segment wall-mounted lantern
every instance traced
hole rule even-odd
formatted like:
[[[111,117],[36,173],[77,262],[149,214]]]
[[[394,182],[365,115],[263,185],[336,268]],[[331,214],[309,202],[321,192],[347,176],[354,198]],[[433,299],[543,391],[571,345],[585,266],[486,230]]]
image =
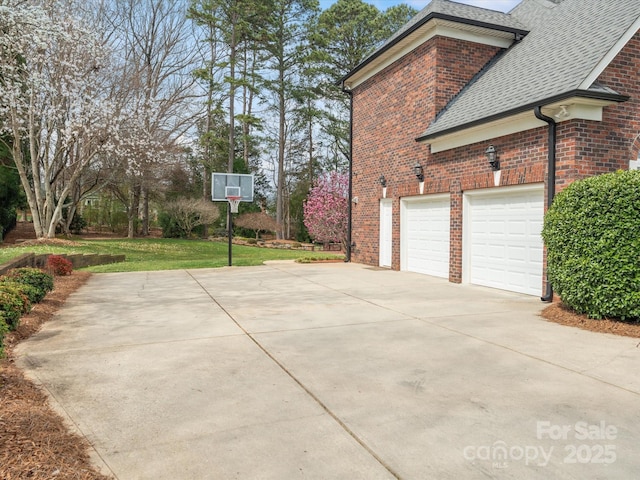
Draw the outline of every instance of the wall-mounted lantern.
[[[493,145],[489,145],[485,152],[487,159],[489,162],[490,166],[493,171],[497,171],[500,170],[500,165],[497,154],[497,151]]]
[[[413,167],[413,171],[419,182],[424,182],[424,174],[423,167],[419,164],[421,163],[415,163],[417,164]]]

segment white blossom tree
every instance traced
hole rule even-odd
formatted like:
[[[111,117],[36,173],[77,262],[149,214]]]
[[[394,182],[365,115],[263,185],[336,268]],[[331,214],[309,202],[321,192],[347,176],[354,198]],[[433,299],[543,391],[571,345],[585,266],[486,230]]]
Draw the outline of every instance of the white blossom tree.
[[[118,79],[115,96],[118,100],[120,124],[118,137],[119,147],[118,151],[123,173],[108,187],[126,206],[129,221],[128,236],[133,237],[136,232],[136,222],[141,216],[143,236],[148,234],[149,218],[149,199],[157,190],[161,171],[171,166],[168,160],[184,147],[182,143],[198,117],[200,105],[193,107],[200,98],[195,87],[194,67],[193,34],[186,16],[187,0],[121,0],[111,3],[106,12],[110,24],[105,27],[111,30],[111,43],[117,51]]]
[[[22,2],[10,5],[4,2],[0,7],[0,131],[5,138],[21,180],[33,218],[35,232],[38,238],[50,238],[54,236],[72,186],[100,155],[113,150],[114,118],[110,102],[106,97],[103,71],[108,61],[108,52],[96,36],[60,4],[49,8]]]

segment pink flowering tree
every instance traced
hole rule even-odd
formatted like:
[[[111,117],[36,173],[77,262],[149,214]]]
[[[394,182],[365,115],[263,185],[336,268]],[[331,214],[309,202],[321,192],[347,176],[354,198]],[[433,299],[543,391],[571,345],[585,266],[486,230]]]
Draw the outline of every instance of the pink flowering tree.
[[[344,173],[332,172],[319,177],[314,184],[304,204],[304,223],[313,239],[320,242],[340,242],[346,250],[348,217],[348,175]]]

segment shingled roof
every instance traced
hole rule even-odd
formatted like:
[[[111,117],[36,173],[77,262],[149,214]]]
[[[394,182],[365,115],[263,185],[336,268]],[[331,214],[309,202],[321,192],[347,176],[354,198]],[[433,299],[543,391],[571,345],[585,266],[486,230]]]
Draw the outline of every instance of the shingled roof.
[[[627,33],[640,16],[640,2],[636,0],[565,0],[552,2],[547,0],[524,0],[508,16],[530,29],[530,33],[519,42],[514,43],[505,53],[454,98],[436,118],[418,140],[428,140],[481,123],[520,112],[537,105],[544,105],[570,95],[616,100],[625,99],[609,88],[595,83],[585,84],[618,41]],[[433,0],[439,3],[446,0]]]
[[[397,32],[385,42],[385,45],[393,42],[407,32],[424,23],[429,19],[434,18],[449,18],[456,21],[469,22],[476,25],[481,24],[500,30],[522,33],[527,33],[527,27],[517,19],[510,15],[502,12],[476,7],[447,0],[433,0]]]
[[[499,31],[512,33],[516,36],[522,36],[528,33],[526,26],[514,17],[502,12],[476,7],[447,0],[433,0],[391,37],[379,48],[341,79],[340,84],[357,73],[405,38],[433,19],[448,20],[469,25],[477,26]]]

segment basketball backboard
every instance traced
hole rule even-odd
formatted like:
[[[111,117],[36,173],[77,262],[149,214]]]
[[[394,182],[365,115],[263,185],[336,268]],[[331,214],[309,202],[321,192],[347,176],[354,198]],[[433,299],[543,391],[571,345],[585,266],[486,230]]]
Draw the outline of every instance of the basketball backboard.
[[[222,173],[212,173],[212,201],[228,201],[228,196],[242,196],[241,201],[246,202],[253,202],[254,190],[254,175],[250,174]]]

